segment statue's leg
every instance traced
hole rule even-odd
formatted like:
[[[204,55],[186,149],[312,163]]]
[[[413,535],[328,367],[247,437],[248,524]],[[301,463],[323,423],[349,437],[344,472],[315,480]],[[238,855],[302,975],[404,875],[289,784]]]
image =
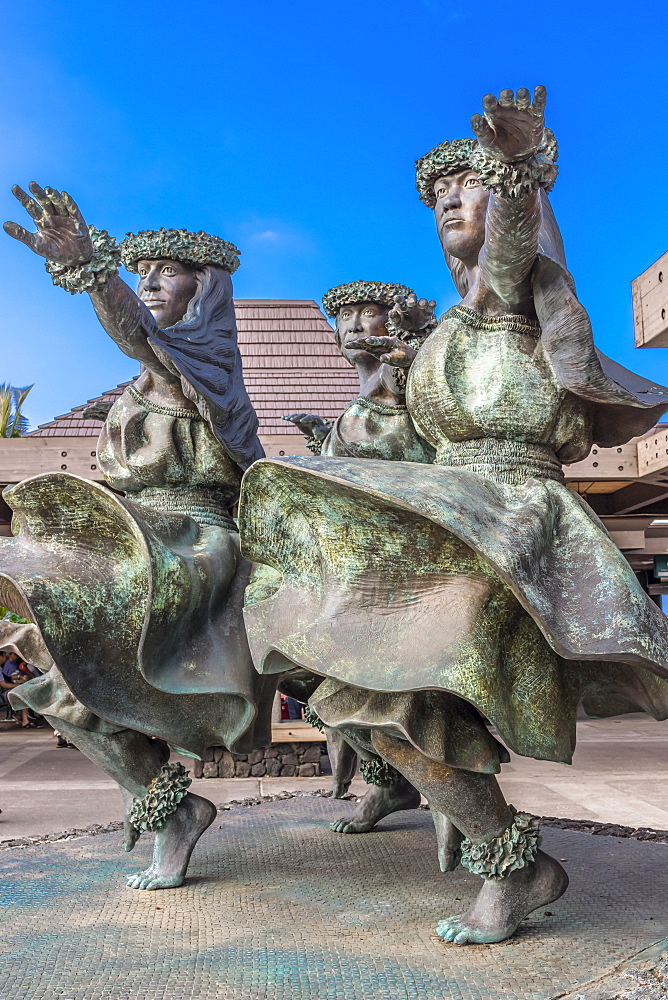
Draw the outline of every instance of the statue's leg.
[[[430,809],[435,828],[438,848],[438,860],[441,871],[445,873],[456,869],[460,862],[461,852],[461,846],[464,836],[445,814],[438,812],[436,808],[430,805]]]
[[[107,734],[87,730],[66,721],[46,716],[48,722],[56,727],[92,761],[100,767],[134,798],[141,799],[145,796],[151,783],[160,773],[169,755],[168,745],[158,740],[152,740],[140,733],[130,730]],[[156,832],[152,864],[145,870],[130,877],[128,883],[131,888],[152,889],[177,887],[183,883],[193,849],[202,834],[215,819],[217,811],[212,802],[195,794],[187,793]],[[126,820],[126,850],[128,841],[128,833]],[[137,832],[133,825],[135,841]]]
[[[362,758],[362,774],[369,787],[366,793],[352,814],[330,823],[330,827],[334,832],[350,834],[369,832],[384,817],[394,812],[418,807],[421,799],[420,793],[402,774],[363,745],[356,742],[353,733],[346,730],[345,734],[337,730],[338,738],[344,741],[354,753]],[[327,728],[328,739],[333,730]]]
[[[135,796],[120,784],[117,782],[123,806],[124,846],[124,850],[128,852],[132,851],[142,831],[133,824],[131,817],[131,811]]]
[[[465,914],[451,917],[440,922],[436,931],[444,938],[457,944],[499,942],[511,936],[524,918],[538,907],[551,903],[562,895],[568,884],[568,876],[556,860],[536,849],[530,834],[517,825],[515,814],[505,800],[494,775],[450,768],[425,756],[409,743],[377,730],[372,733],[372,742],[378,753],[409,779],[425,796],[433,807],[448,817],[472,845],[480,845],[479,860],[469,866],[483,875],[483,885],[476,899]]]
[[[342,734],[335,729],[326,726],[325,731],[329,759],[332,767],[333,783],[332,798],[343,798],[348,791],[357,768],[358,755],[357,750],[346,741]]]

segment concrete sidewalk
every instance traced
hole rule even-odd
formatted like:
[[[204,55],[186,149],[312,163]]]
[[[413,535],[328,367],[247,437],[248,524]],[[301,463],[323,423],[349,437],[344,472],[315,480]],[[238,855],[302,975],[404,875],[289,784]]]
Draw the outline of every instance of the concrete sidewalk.
[[[658,723],[640,713],[609,720],[578,722],[578,746],[573,767],[516,757],[504,767],[501,782],[507,797],[516,807],[538,814],[668,830],[668,723]],[[24,730],[4,723],[0,727],[0,841],[114,822],[121,818],[120,800],[114,783],[75,749],[58,750],[50,730]],[[195,781],[193,789],[218,805],[234,800],[286,791],[330,788],[331,776],[312,778],[203,779]],[[352,791],[361,796],[366,786],[359,776],[353,783]],[[340,804],[342,815],[351,807],[346,803]],[[187,767],[193,762],[182,758]]]

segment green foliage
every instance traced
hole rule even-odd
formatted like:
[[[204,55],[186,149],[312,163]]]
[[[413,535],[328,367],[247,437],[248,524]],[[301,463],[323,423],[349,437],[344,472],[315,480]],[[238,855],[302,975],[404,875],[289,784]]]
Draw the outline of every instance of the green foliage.
[[[0,387],[0,438],[12,438],[19,437],[29,429],[29,420],[21,411],[26,398],[33,386],[18,388],[12,386],[8,383],[2,383]]]
[[[28,619],[24,618],[4,607],[0,605],[0,621],[6,621],[14,623],[29,623]]]

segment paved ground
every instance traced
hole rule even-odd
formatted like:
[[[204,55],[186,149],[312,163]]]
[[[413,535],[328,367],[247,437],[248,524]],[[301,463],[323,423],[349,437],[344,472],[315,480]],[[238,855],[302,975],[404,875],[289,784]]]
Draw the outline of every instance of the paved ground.
[[[579,722],[575,763],[572,767],[517,758],[503,769],[502,783],[508,797],[516,807],[544,815],[668,829],[668,723],[657,723],[644,715],[633,715],[614,720]],[[99,823],[106,824],[120,818],[119,797],[114,783],[76,750],[57,750],[49,729],[22,731],[15,726],[0,725],[0,841],[25,836],[31,836]],[[281,778],[232,780],[207,779],[195,782],[198,791],[219,804],[235,799],[290,790],[327,787],[331,779],[322,777],[313,779],[289,779]],[[352,790],[362,795],[365,787],[361,778],[356,778]]]
[[[478,882],[462,871],[442,877],[436,868],[431,820],[427,812],[401,813],[384,821],[377,832],[361,837],[335,836],[325,824],[352,806],[326,799],[301,798],[226,811],[199,844],[185,888],[148,894],[126,889],[124,875],[148,863],[151,839],[145,835],[132,856],[122,853],[118,832],[3,852],[0,905],[9,907],[0,944],[0,1000],[333,1000],[474,1000],[546,1000],[567,995],[603,1000],[638,985],[627,979],[610,979],[611,988],[597,981],[668,935],[666,905],[668,846],[546,829],[546,848],[565,861],[572,887],[562,900],[530,917],[515,940],[497,946],[459,949],[443,944],[432,932],[438,918],[464,909]],[[540,814],[668,829],[668,728],[640,715],[617,720],[579,723],[579,745],[573,768],[515,758],[504,770],[503,784],[512,803]],[[115,785],[76,750],[57,750],[50,733],[0,725],[0,841],[119,820],[120,805]],[[196,789],[218,803],[280,791],[327,786],[329,778],[196,781]],[[357,778],[352,788],[362,793],[365,784]]]
[[[151,838],[144,837],[131,857],[121,852],[117,833],[3,852],[1,953],[0,998],[17,1000],[353,1000],[549,1000],[598,977],[668,934],[666,907],[668,846],[547,829],[546,849],[565,861],[572,885],[565,897],[527,919],[516,938],[500,945],[459,947],[444,944],[432,931],[439,917],[464,909],[480,881],[462,870],[442,876],[435,865],[435,837],[427,811],[406,812],[386,820],[383,831],[357,837],[334,835],[325,825],[342,807],[331,799],[301,798],[226,811],[200,841],[184,888],[150,893],[125,888],[124,874],[149,863]]]

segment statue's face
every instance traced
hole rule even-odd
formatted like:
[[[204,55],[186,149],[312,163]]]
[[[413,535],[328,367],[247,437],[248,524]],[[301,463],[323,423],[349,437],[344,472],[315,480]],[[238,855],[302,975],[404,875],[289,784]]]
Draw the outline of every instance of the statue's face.
[[[346,348],[346,344],[362,337],[387,336],[386,324],[388,318],[389,308],[380,304],[371,302],[359,302],[342,306],[337,315],[337,340],[342,353],[352,365],[362,356],[368,361],[371,356],[367,352],[360,350],[350,350]]]
[[[157,260],[139,260],[138,265],[139,280],[137,294],[151,312],[157,324],[162,330],[172,326],[184,317],[190,301],[196,293],[198,285],[193,268],[176,261],[165,259]]]
[[[489,191],[482,184],[477,173],[470,168],[438,178],[434,184],[434,194],[436,198],[435,215],[437,228],[442,247],[455,258],[475,263],[484,243],[486,214],[489,197]]]

